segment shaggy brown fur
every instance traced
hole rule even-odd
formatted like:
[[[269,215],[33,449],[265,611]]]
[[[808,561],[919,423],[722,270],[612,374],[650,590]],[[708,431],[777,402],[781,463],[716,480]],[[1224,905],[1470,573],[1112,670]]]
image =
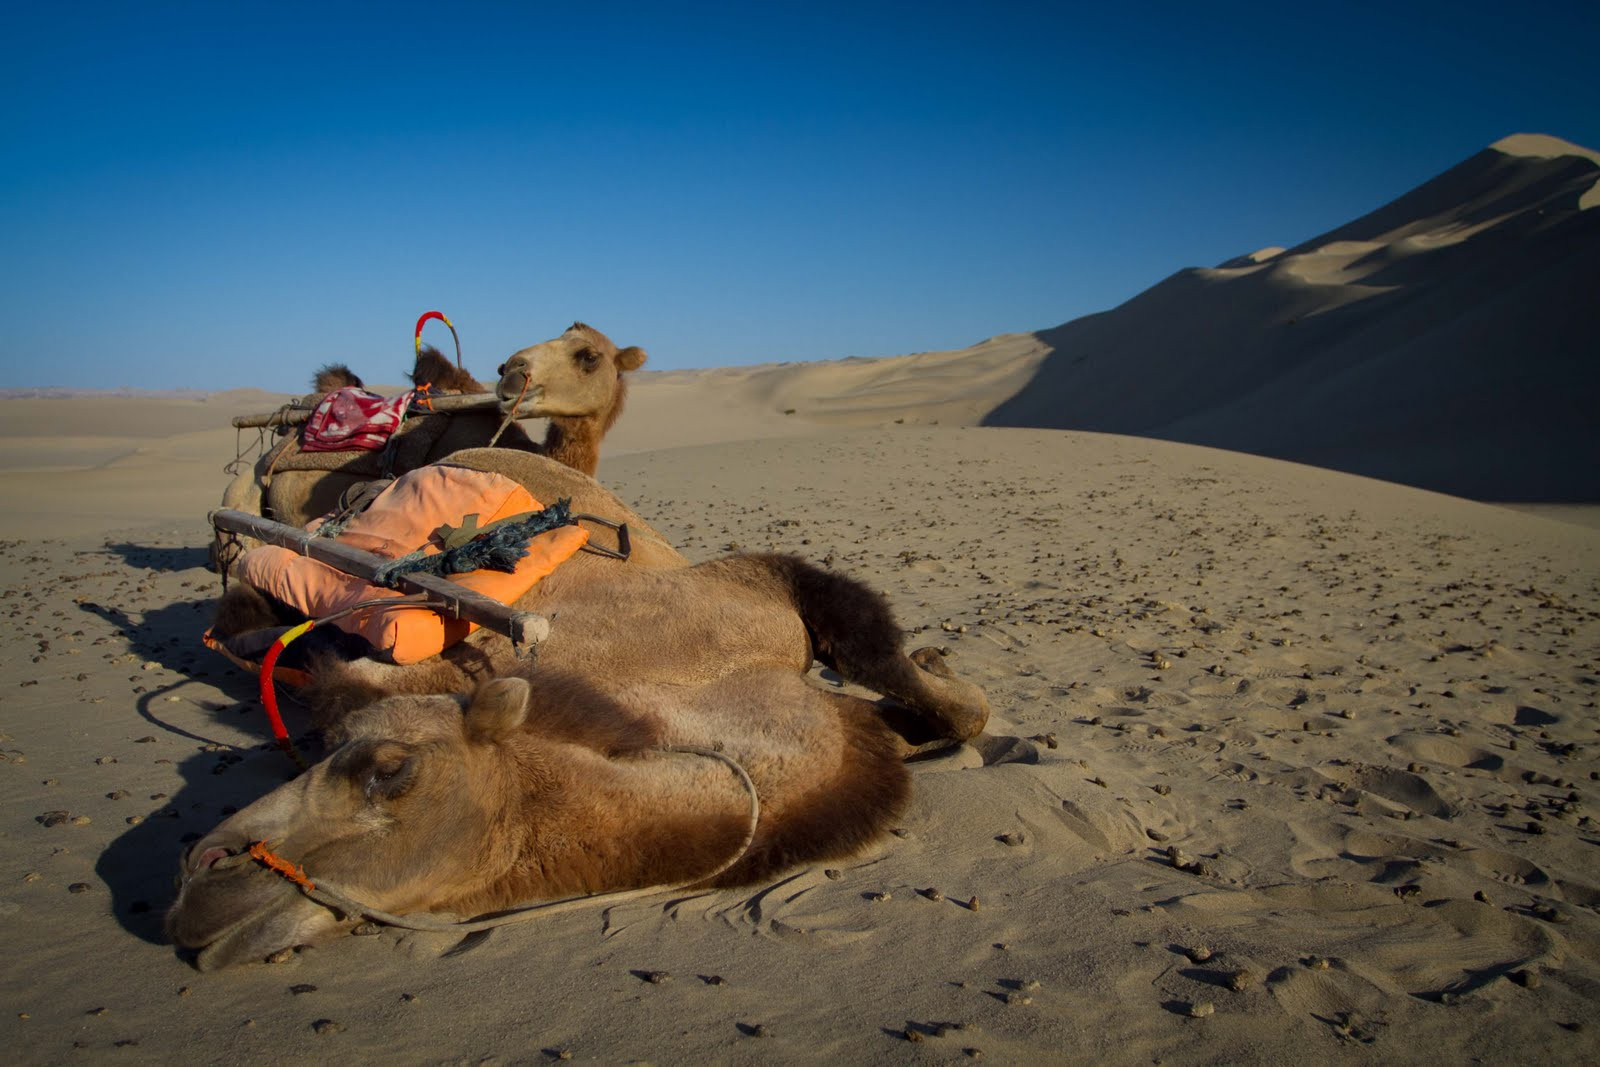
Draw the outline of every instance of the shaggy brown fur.
[[[425,345],[421,348],[409,377],[412,383],[418,387],[427,386],[432,395],[455,395],[484,393],[489,391],[488,387],[481,383],[470,374],[447,359],[434,347]]]
[[[324,394],[346,387],[364,388],[364,382],[343,363],[330,363],[318,369],[313,377],[313,389],[318,394]]]

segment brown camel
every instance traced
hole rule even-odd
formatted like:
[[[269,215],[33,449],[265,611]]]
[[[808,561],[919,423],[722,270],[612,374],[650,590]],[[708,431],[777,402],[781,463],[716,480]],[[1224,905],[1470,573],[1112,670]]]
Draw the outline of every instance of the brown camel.
[[[402,668],[365,660],[323,663],[308,696],[335,750],[311,771],[246,808],[190,848],[180,864],[181,891],[167,921],[171,935],[207,969],[330,938],[360,918],[335,913],[245,854],[258,841],[366,907],[386,912],[474,914],[567,894],[688,883],[722,886],[759,881],[793,865],[854,854],[884,831],[902,807],[910,786],[901,758],[917,744],[974,737],[988,720],[988,705],[978,688],[955,677],[934,648],[904,653],[901,630],[884,599],[856,582],[785,555],[739,555],[689,567],[668,549],[625,563],[580,554],[534,588],[517,606],[555,618],[555,628],[531,662],[481,641],[474,657],[438,670],[441,660]],[[890,699],[877,704],[820,688],[804,677],[813,659]],[[546,459],[521,456],[524,483],[537,497],[574,479]],[[719,757],[671,755],[665,749],[716,749],[747,771],[761,806],[752,826],[745,788]],[[615,515],[627,511],[596,486],[582,506]],[[471,690],[469,671],[509,666]],[[468,465],[502,458],[483,450],[461,457]],[[249,609],[247,592],[230,609],[239,622]]]
[[[617,348],[602,332],[578,322],[559,337],[517,352],[501,368],[502,378],[494,390],[510,404],[520,396],[536,405],[532,416],[550,420],[542,445],[531,440],[515,422],[503,427],[505,417],[494,412],[408,420],[397,434],[392,452],[302,452],[296,434],[290,434],[234,480],[225,492],[221,506],[264,515],[292,525],[303,525],[338,508],[352,488],[383,475],[404,473],[462,449],[484,446],[492,440],[501,447],[545,454],[591,476],[598,470],[600,442],[621,414],[626,391],[625,373],[644,365],[646,354],[638,347]],[[423,349],[410,376],[416,385],[430,385],[434,394],[492,391],[430,348]],[[315,380],[319,391],[361,381],[341,364],[320,369]]]

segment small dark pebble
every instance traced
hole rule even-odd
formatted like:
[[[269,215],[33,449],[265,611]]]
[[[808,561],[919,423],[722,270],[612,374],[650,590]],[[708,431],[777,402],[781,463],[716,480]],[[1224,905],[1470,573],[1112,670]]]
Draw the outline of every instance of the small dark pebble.
[[[827,878],[831,880],[839,880],[843,878],[843,873],[837,869],[827,869],[823,872]]]
[[[307,983],[300,983],[289,986],[289,991],[296,996],[309,993],[316,992],[318,988],[316,985]]]
[[[68,890],[70,893],[77,894],[88,892],[91,888],[90,884],[85,882],[77,882],[69,885]]]
[[[1009,832],[1000,835],[995,839],[1002,843],[1012,847],[1024,843],[1025,839],[1024,835],[1020,833]]]
[[[710,975],[708,976],[701,976],[701,980],[707,985],[716,986],[722,986],[726,984],[726,980],[721,975]]]
[[[337,1034],[343,1031],[344,1027],[340,1024],[330,1019],[319,1019],[312,1024],[312,1028],[318,1035],[328,1035]]]
[[[55,827],[68,822],[71,818],[70,812],[62,810],[53,810],[36,817],[36,821],[46,827]]]

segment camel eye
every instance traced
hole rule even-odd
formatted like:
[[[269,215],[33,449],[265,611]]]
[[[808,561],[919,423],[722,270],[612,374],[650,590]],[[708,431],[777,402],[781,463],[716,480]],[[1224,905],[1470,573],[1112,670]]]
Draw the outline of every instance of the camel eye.
[[[414,782],[416,770],[416,757],[409,755],[374,762],[365,775],[364,792],[368,799],[392,800],[404,794]]]
[[[599,364],[600,358],[598,353],[591,349],[586,349],[576,355],[577,360],[586,372],[592,372]]]

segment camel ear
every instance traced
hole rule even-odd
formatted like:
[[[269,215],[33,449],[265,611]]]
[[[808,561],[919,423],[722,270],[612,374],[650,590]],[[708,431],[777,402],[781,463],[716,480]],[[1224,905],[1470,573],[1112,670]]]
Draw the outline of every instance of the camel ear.
[[[482,742],[497,741],[521,726],[526,719],[531,695],[531,687],[525,679],[513,677],[491,680],[478,688],[466,710],[465,717],[467,732],[471,740]]]
[[[636,370],[646,362],[646,354],[644,350],[636,346],[631,346],[617,351],[616,364],[619,370],[624,371]]]

